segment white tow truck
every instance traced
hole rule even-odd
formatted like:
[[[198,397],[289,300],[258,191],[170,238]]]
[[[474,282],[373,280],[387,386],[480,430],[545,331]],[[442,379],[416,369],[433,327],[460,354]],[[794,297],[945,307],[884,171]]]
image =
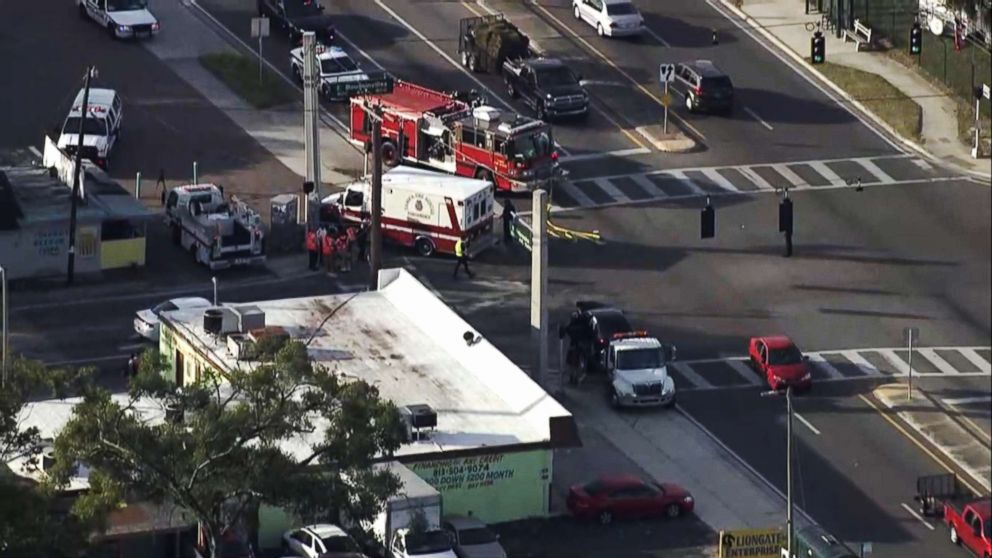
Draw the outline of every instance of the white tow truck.
[[[675,345],[665,345],[645,331],[636,331],[616,334],[611,337],[605,356],[605,366],[608,376],[608,394],[611,405],[615,407],[674,406],[676,399],[676,390],[674,382],[668,371],[668,365],[677,358]]]
[[[81,17],[92,19],[105,28],[110,36],[116,39],[150,37],[158,33],[160,29],[160,25],[157,19],[148,9],[148,0],[74,0],[77,5]]]
[[[166,223],[171,228],[172,242],[192,254],[195,262],[208,266],[211,270],[222,269],[237,265],[257,264],[265,261],[264,230],[260,214],[232,195],[230,202],[225,201],[222,187],[212,184],[178,186],[169,190],[166,201]]]

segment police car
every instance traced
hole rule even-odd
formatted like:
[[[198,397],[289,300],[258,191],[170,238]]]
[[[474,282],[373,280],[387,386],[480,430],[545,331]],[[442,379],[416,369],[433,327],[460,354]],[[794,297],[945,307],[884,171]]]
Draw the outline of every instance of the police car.
[[[160,25],[157,19],[147,8],[147,0],[75,0],[81,17],[92,19],[105,28],[112,38],[133,38],[150,37],[159,32]]]
[[[115,90],[100,88],[91,88],[89,93],[87,118],[83,118],[82,109],[84,91],[80,90],[64,123],[57,143],[58,147],[70,155],[74,155],[78,147],[80,125],[83,130],[83,140],[82,157],[91,161],[105,170],[109,168],[109,159],[112,149],[120,138],[122,119],[122,100]]]
[[[379,93],[385,85],[384,81],[391,81],[392,78],[383,72],[365,72],[341,47],[321,45],[316,46],[317,57],[320,67],[320,94],[329,101],[342,101],[357,93]],[[304,71],[303,56],[303,47],[292,49],[290,55],[290,62],[294,78],[302,84]]]

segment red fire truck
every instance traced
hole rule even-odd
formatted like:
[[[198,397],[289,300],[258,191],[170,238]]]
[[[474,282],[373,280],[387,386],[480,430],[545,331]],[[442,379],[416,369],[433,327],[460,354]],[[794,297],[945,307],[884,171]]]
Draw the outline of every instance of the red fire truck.
[[[554,145],[551,127],[542,121],[486,106],[474,106],[450,94],[439,92],[407,82],[397,80],[391,93],[351,98],[350,127],[352,139],[371,145],[371,120],[367,112],[375,106],[381,107],[383,117],[382,130],[382,153],[385,165],[394,166],[403,162],[422,165],[459,175],[484,179],[495,183],[499,190],[518,192],[542,188],[549,189],[562,175]]]

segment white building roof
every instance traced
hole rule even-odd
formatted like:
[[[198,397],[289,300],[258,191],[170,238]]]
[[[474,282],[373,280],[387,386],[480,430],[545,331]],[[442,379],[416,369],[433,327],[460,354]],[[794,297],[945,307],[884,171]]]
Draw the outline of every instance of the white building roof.
[[[246,303],[264,311],[266,326],[281,326],[292,338],[304,341],[314,335],[308,347],[310,358],[345,377],[363,380],[378,387],[382,396],[401,406],[427,403],[437,414],[437,429],[426,439],[405,444],[396,453],[396,457],[523,444],[552,444],[551,422],[566,421],[565,438],[575,431],[570,413],[484,338],[470,345],[462,338],[466,331],[476,331],[412,276],[400,268],[381,271],[378,291]],[[230,355],[225,340],[206,333],[203,328],[203,309],[164,312],[161,319],[228,374],[249,365]],[[302,458],[307,456],[314,439],[299,439],[283,448]],[[337,307],[335,315],[323,321]]]

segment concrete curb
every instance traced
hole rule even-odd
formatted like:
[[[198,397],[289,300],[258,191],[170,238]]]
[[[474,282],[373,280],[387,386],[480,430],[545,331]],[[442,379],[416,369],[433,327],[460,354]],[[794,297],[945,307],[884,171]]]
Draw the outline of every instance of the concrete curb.
[[[796,52],[754,18],[735,6],[730,0],[706,0],[715,7],[717,2],[775,46],[779,50],[794,61],[847,103],[856,108],[863,115],[884,131],[889,138],[914,151],[918,154],[937,166],[987,181],[992,181],[992,176],[981,172],[963,168],[939,158],[933,155],[920,145],[903,137],[890,126],[861,103],[852,97],[823,74],[810,65]]]
[[[947,411],[927,394],[917,389],[913,389],[913,399],[909,400],[907,394],[907,386],[903,384],[886,384],[875,388],[871,394],[887,408],[892,411],[920,436],[927,440],[945,456],[985,489],[987,494],[992,488],[992,482],[990,478],[992,463],[985,462],[989,449],[970,432],[947,415]],[[969,452],[980,460],[980,467],[966,459]],[[921,414],[929,415],[922,418]]]
[[[649,128],[658,127],[658,125],[636,127],[635,131],[651,144],[659,151],[669,153],[685,153],[694,150],[699,144],[694,138],[685,133],[679,126],[678,131],[658,136],[651,132]]]

